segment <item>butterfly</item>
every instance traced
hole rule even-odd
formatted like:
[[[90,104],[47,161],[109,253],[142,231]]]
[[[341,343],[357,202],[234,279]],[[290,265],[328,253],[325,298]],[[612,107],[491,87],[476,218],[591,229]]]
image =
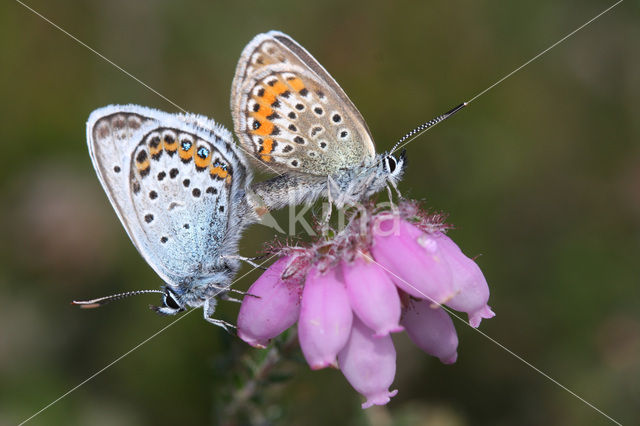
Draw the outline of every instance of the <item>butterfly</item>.
[[[226,293],[239,266],[236,258],[238,241],[251,213],[245,197],[246,189],[252,179],[251,171],[242,152],[234,142],[230,132],[206,117],[190,114],[172,114],[134,105],[112,105],[94,111],[87,121],[87,139],[90,156],[99,179],[128,235],[142,256],[166,284],[162,290],[142,290],[76,303],[86,307],[95,307],[112,300],[135,294],[158,292],[163,293],[163,305],[154,309],[161,314],[175,314],[189,307],[203,307],[205,320],[228,329],[231,325],[221,320],[212,318],[216,304],[216,296]]]
[[[235,132],[242,145],[257,163],[279,174],[276,178],[254,184],[253,191],[262,199],[269,210],[305,203],[310,204],[320,198],[326,198],[338,208],[355,204],[390,185],[395,188],[403,173],[407,162],[404,153],[397,157],[390,153],[376,154],[374,142],[366,123],[358,110],[335,80],[303,47],[286,34],[276,31],[257,35],[243,50],[232,82],[231,107]]]

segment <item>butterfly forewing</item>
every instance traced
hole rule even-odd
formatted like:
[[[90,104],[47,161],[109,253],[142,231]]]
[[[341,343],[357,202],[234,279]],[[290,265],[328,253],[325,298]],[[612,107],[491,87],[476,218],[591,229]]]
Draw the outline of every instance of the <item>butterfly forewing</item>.
[[[93,161],[105,189],[129,235],[145,259],[167,283],[175,285],[206,277],[218,268],[221,255],[235,250],[235,246],[226,247],[230,220],[234,213],[234,204],[231,196],[244,188],[248,175],[243,158],[233,149],[231,136],[226,130],[212,125],[213,129],[205,130],[185,122],[184,116],[177,116],[139,107],[107,107],[95,112],[88,123],[89,145]]]
[[[233,83],[231,101],[235,130],[241,142],[259,161],[280,172],[296,171],[318,175],[330,175],[341,169],[351,167],[375,155],[374,145],[368,129],[361,115],[336,82],[308,52],[289,37],[281,33],[273,32],[256,36],[247,46],[241,56]],[[337,150],[335,144],[340,144]]]

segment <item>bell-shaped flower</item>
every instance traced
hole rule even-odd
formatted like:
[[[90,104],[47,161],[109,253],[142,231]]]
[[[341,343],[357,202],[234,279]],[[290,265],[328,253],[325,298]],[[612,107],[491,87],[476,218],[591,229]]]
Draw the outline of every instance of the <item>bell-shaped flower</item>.
[[[440,359],[444,364],[451,364],[455,362],[457,358],[457,354],[458,338],[452,320],[445,310],[440,307],[433,307],[430,302],[423,300],[418,301],[412,300],[407,308],[404,310],[401,322],[404,326],[411,340],[425,352]]]
[[[470,326],[478,328],[482,318],[491,318],[496,315],[487,304],[489,297],[489,288],[482,272],[476,263],[471,259],[464,255],[460,248],[447,236],[442,233],[435,233],[433,237],[438,244],[443,255],[450,266],[453,273],[454,284],[460,291],[450,300],[444,303],[448,306],[456,310],[468,313]]]
[[[322,273],[315,267],[310,269],[307,275],[302,297],[300,315],[298,324],[299,340],[303,355],[312,369],[321,369],[330,365],[337,366],[336,356],[346,343],[349,337],[353,316],[345,286],[336,275],[336,268],[331,268]]]
[[[373,336],[374,331],[367,326],[355,316],[349,340],[338,356],[339,366],[342,372],[353,388],[368,399],[361,405],[363,409],[376,405],[386,405],[398,390],[388,391],[394,379],[396,368],[396,352],[390,336],[377,337]]]
[[[403,330],[399,323],[401,312],[401,304],[397,289],[390,277],[382,267],[373,261],[370,255],[365,253],[356,257],[352,262],[342,262],[342,271],[350,303],[354,312],[366,326],[374,330],[376,337],[385,336],[392,332],[398,332]]]
[[[381,215],[375,219],[373,226],[374,239],[371,249],[374,259],[382,265],[390,275],[394,283],[401,289],[412,296],[423,299],[427,299],[435,303],[442,303],[454,296],[456,292],[453,283],[451,270],[439,250],[437,244],[419,244],[415,231],[424,233],[397,215]]]
[[[270,266],[249,289],[241,305],[237,321],[238,335],[244,341],[255,347],[263,348],[268,344],[269,340],[275,337],[293,325],[298,319],[300,308],[300,299],[302,292],[301,283],[296,280],[282,280],[281,276],[290,261],[290,257],[283,257]]]

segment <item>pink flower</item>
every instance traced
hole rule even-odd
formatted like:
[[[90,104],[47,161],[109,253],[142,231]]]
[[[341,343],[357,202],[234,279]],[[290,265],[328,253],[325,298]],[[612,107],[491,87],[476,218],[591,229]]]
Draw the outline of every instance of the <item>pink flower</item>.
[[[352,263],[342,262],[342,269],[347,292],[351,306],[354,312],[366,326],[372,329],[377,337],[385,336],[392,332],[398,332],[404,330],[399,324],[401,312],[401,304],[397,289],[390,277],[383,268],[373,261],[370,256],[358,256]]]
[[[453,286],[453,281],[451,269],[440,253],[437,244],[419,244],[418,238],[414,237],[415,231],[421,232],[412,225],[396,215],[380,215],[374,222],[373,232],[374,236],[371,251],[374,257],[387,271],[397,286],[410,295],[419,298],[427,298],[436,303],[442,303],[454,296],[456,292]]]
[[[291,261],[290,257],[283,257],[268,268],[248,290],[248,295],[244,299],[239,312],[237,323],[239,337],[246,342],[255,347],[264,348],[268,344],[269,340],[277,336],[297,322],[299,316],[302,288],[301,283],[295,280],[283,280],[281,277],[284,270]]]
[[[464,255],[458,246],[448,237],[442,233],[436,233],[433,237],[438,244],[444,257],[452,268],[454,284],[460,290],[453,298],[444,304],[456,310],[468,313],[470,325],[477,329],[482,318],[491,318],[496,315],[487,304],[489,297],[489,289],[486,281],[478,265],[471,259]]]
[[[458,338],[452,321],[448,314],[440,307],[432,307],[430,302],[424,301],[411,301],[409,305],[404,311],[402,319],[402,323],[405,327],[409,336],[413,342],[425,352],[440,359],[444,364],[451,364],[455,362],[457,358],[457,354]]]
[[[388,391],[394,379],[396,368],[396,352],[390,336],[376,337],[373,330],[369,328],[356,317],[354,319],[349,340],[339,354],[338,358],[340,369],[348,381],[356,390],[367,398],[366,402],[361,405],[363,409],[376,405],[386,405],[392,397],[397,394],[397,390]]]
[[[427,214],[419,210],[414,203],[404,201],[391,211],[382,211],[368,207],[351,215],[346,228],[330,239],[323,236],[308,246],[282,246],[270,250],[283,256],[250,288],[249,293],[259,295],[260,299],[245,297],[238,321],[239,336],[254,346],[262,346],[276,335],[298,321],[299,342],[306,361],[313,370],[337,365],[351,385],[367,399],[362,408],[386,404],[398,391],[388,391],[394,379],[396,353],[389,333],[405,330],[413,342],[425,352],[438,358],[445,364],[454,363],[457,358],[458,338],[452,320],[441,304],[468,313],[470,325],[477,328],[481,319],[495,316],[488,306],[489,289],[482,273],[476,263],[465,255],[444,232],[447,228],[440,216]],[[304,288],[300,297],[300,285],[304,281]]]
[[[336,356],[348,340],[352,324],[352,313],[347,293],[343,283],[338,280],[335,269],[330,269],[323,274],[313,267],[307,275],[307,280],[304,289],[298,327],[300,345],[305,358],[312,369],[321,369],[330,365],[337,367]]]

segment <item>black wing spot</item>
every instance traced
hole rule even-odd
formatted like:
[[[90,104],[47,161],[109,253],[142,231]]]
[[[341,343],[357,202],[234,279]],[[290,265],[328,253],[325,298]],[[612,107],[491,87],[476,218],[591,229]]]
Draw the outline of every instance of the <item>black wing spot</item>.
[[[139,163],[143,163],[147,158],[148,156],[146,151],[143,150],[139,152],[136,157],[136,161]]]
[[[306,97],[308,93],[308,90],[305,88],[304,88],[299,91],[299,92],[301,96]]]
[[[189,187],[190,184],[190,180],[188,179],[184,179],[183,182],[183,186],[185,187]]]
[[[213,187],[209,187],[206,189],[206,193],[211,194],[217,194],[217,189]]]
[[[222,205],[219,207],[219,211],[221,212],[224,212],[225,207]]]
[[[149,223],[153,221],[154,220],[154,216],[151,214],[146,214],[144,218],[145,222]]]
[[[304,105],[300,103],[299,103],[295,105],[295,108],[300,111],[302,111],[304,109]]]
[[[293,149],[294,148],[290,145],[286,145],[283,150],[283,152],[287,153],[288,152],[292,151]]]
[[[113,169],[115,173],[119,173],[121,170],[121,168],[120,167],[116,165]]]
[[[318,115],[322,115],[324,111],[323,110],[323,109],[319,107],[315,107],[314,110],[314,112]]]
[[[288,129],[294,132],[297,132],[297,127],[295,125],[291,124],[288,127]]]
[[[169,174],[170,178],[174,178],[178,175],[179,171],[177,168],[174,168],[170,170]]]
[[[166,236],[163,236],[160,240],[160,242],[164,244],[165,243],[169,240],[168,239]]]
[[[162,171],[158,173],[157,177],[158,181],[162,181],[166,176],[166,172],[164,171]]]
[[[201,194],[201,190],[198,188],[194,188],[192,191],[192,195],[197,198],[198,196],[199,198]]]
[[[297,136],[293,139],[294,141],[295,142],[299,144],[304,144],[305,142],[305,141],[302,137],[298,136]]]
[[[149,198],[153,200],[157,198],[158,196],[157,192],[155,191],[150,191],[149,194]]]
[[[289,111],[288,117],[292,119],[296,119],[297,118],[297,114],[296,116],[295,112],[291,111],[290,113]]]
[[[183,226],[184,229],[189,229],[190,227],[190,225],[185,223]]]
[[[332,119],[334,123],[338,123],[342,121],[342,119],[340,115],[336,113],[332,117]]]
[[[252,108],[254,112],[258,112],[259,108],[260,110],[260,105],[259,103],[255,103]]]
[[[149,143],[150,147],[155,149],[156,148],[157,148],[160,142],[160,137],[156,136],[152,137]]]

